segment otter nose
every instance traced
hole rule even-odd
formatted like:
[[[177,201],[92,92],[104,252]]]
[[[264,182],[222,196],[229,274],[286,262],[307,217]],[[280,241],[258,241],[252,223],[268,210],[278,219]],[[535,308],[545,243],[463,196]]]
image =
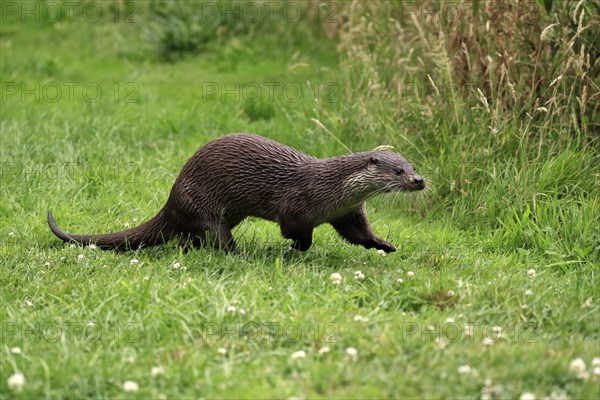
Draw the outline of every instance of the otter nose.
[[[417,175],[416,174],[413,178],[413,183],[417,186],[423,186],[425,185],[425,181],[424,180],[421,176]]]

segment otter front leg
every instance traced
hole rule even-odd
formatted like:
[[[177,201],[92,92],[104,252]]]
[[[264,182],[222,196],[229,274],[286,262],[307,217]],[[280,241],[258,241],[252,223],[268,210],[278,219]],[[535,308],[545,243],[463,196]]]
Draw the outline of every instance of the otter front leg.
[[[387,253],[396,251],[394,245],[379,238],[374,234],[371,228],[366,215],[364,204],[358,208],[330,222],[337,232],[350,243],[363,246],[368,249],[375,248],[379,250],[383,250]]]
[[[298,219],[286,219],[280,221],[280,225],[281,233],[284,238],[292,240],[292,248],[301,251],[306,251],[312,246],[312,238],[313,226]]]

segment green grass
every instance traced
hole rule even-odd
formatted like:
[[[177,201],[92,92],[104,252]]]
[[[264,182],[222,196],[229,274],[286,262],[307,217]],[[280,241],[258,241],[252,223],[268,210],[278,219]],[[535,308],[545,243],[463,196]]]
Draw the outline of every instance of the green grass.
[[[331,39],[297,28],[291,34],[269,28],[209,41],[194,52],[171,51],[170,42],[142,21],[138,24],[83,23],[3,23],[0,34],[2,99],[1,116],[0,289],[0,398],[478,398],[490,392],[493,398],[516,398],[528,391],[540,398],[565,392],[571,399],[598,398],[600,392],[594,379],[581,380],[568,370],[571,360],[581,356],[590,372],[592,357],[599,357],[599,173],[595,151],[575,141],[545,148],[542,157],[515,124],[505,124],[501,143],[486,144],[487,117],[461,107],[458,126],[453,114],[441,110],[430,115],[408,105],[399,121],[382,104],[361,115],[359,99],[349,98],[350,84]],[[254,132],[322,157],[348,152],[332,135],[355,151],[393,143],[432,185],[426,193],[383,197],[368,202],[368,213],[376,233],[398,246],[398,252],[386,256],[344,243],[329,226],[316,228],[313,247],[306,253],[291,252],[275,224],[249,218],[234,233],[240,249],[231,255],[205,248],[184,253],[174,243],[124,254],[64,245],[49,232],[44,215],[50,208],[59,226],[71,232],[92,233],[115,231],[150,218],[161,208],[181,167],[197,148],[212,139],[231,132]],[[257,103],[216,96],[202,99],[203,83],[229,87],[252,82],[335,83],[337,102],[316,101],[304,85],[302,100],[292,104],[277,89],[272,100],[263,95]],[[77,88],[73,102],[64,93],[58,102],[7,94],[7,83],[45,86],[52,82],[98,83],[104,93],[96,103],[87,102]],[[27,379],[20,393],[9,387],[8,379],[17,371]],[[129,380],[139,383],[139,392],[124,392],[123,383]],[[344,278],[336,287],[329,277],[336,271]],[[165,375],[152,376],[151,369],[162,365]],[[345,354],[350,346],[359,352],[354,360]],[[458,369],[467,364],[476,372],[461,374]],[[306,358],[292,359],[293,352],[305,350]],[[364,272],[365,280],[354,280],[356,270]],[[310,119],[322,121],[332,136]],[[496,338],[491,346],[482,344],[489,337]],[[492,328],[502,326],[502,338]],[[473,323],[472,336],[464,332]],[[124,101],[131,92],[135,102]],[[325,345],[331,352],[318,354]]]

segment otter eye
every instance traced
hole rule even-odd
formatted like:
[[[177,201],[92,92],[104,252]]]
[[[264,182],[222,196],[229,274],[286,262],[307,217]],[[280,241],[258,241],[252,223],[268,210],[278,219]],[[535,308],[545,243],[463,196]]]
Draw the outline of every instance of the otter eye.
[[[395,169],[395,171],[396,175],[400,176],[400,175],[404,174],[405,170],[404,172],[404,169],[400,168],[399,168]]]

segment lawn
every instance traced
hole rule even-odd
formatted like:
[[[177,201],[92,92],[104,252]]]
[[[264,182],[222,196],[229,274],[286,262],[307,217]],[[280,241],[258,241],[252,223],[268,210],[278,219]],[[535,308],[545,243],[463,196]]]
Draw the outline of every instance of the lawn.
[[[590,143],[578,136],[552,143],[554,131],[534,120],[536,137],[529,144],[516,124],[499,125],[508,140],[489,151],[486,114],[465,106],[431,113],[407,110],[403,120],[392,120],[386,110],[361,112],[361,99],[353,97],[352,70],[338,50],[336,40],[303,21],[287,20],[283,30],[267,27],[207,37],[197,43],[166,29],[174,24],[167,11],[148,24],[149,10],[120,1],[116,10],[104,4],[102,18],[49,19],[46,2],[4,2],[0,39],[1,62],[0,235],[0,398],[157,398],[505,398],[598,399],[600,362],[600,176],[597,139]],[[383,196],[366,203],[375,233],[396,245],[398,252],[386,255],[347,244],[328,225],[315,229],[313,247],[306,253],[293,252],[275,224],[250,218],[233,231],[239,248],[229,255],[206,247],[185,252],[174,242],[133,252],[115,252],[64,244],[51,233],[45,220],[48,209],[65,232],[108,233],[139,224],[160,210],[180,169],[195,150],[216,137],[235,132],[253,132],[322,158],[392,144],[431,185],[426,192]],[[40,18],[19,14],[27,4]]]

